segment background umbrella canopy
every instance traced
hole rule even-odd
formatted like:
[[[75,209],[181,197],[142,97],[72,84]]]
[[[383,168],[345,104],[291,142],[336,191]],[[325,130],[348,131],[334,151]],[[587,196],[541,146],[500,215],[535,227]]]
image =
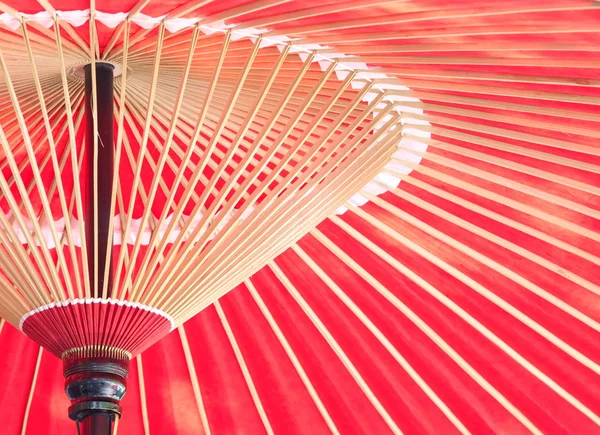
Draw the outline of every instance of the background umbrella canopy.
[[[417,132],[405,131],[403,139],[422,143],[424,149],[402,149],[387,160],[383,173],[402,180],[396,188],[379,179],[381,190],[361,189],[344,205],[328,218],[273,261],[138,357],[133,366],[119,429],[123,433],[422,433],[600,433],[600,336],[599,135],[598,48],[600,44],[600,9],[591,1],[447,2],[417,0],[408,2],[357,1],[351,2],[260,1],[252,2],[148,2],[140,11],[150,17],[201,18],[200,24],[213,28],[235,25],[234,30],[273,39],[292,38],[294,44],[318,44],[321,55],[337,53],[390,95],[416,99],[402,102],[404,120],[420,124]],[[1,365],[4,385],[0,392],[0,420],[6,433],[67,433],[71,430],[59,361],[4,322],[0,337]],[[98,24],[98,50],[121,50],[111,28]],[[137,2],[97,2],[94,9],[111,14],[133,10]],[[90,45],[88,26],[82,25],[64,38]],[[88,3],[52,2],[55,11],[87,10]],[[19,12],[35,14],[45,10],[35,2],[12,4]],[[156,41],[156,30],[136,30],[149,41]],[[248,53],[254,46],[241,40],[238,47]],[[5,8],[7,25],[12,25],[10,8]]]

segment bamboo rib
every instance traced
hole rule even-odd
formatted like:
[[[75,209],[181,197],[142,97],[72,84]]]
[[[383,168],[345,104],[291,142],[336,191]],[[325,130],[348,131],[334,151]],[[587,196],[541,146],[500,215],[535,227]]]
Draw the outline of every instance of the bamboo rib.
[[[500,237],[450,213],[430,203],[399,189],[393,189],[391,192],[397,196],[406,200],[422,208],[435,213],[435,214],[480,236],[491,242],[510,250],[515,253],[534,262],[540,266],[545,268],[549,271],[564,277],[583,288],[600,295],[600,286],[597,285],[538,255],[534,253]],[[384,204],[381,200],[368,193],[363,191],[362,194],[377,204]]]
[[[225,331],[231,346],[232,347],[246,383],[249,390],[258,413],[268,435],[273,435],[274,433],[261,401],[242,353],[234,334],[228,321],[226,315],[219,302],[215,300],[215,308],[219,318]]]
[[[26,405],[21,428],[21,435],[25,435],[27,430],[27,426],[32,403],[35,390],[40,367],[43,353],[43,347],[39,347],[38,353],[35,366],[33,375],[30,386],[30,389]]]
[[[282,51],[280,59],[275,65],[270,80],[265,81],[263,96],[259,97],[255,104],[255,110],[246,120],[245,125],[239,132],[230,150],[235,150],[238,148],[240,139],[245,135],[263,101],[265,96],[282,64],[285,60],[289,51],[289,45]],[[150,276],[145,274],[147,265],[149,261],[149,256],[146,256],[140,270],[140,276],[142,276],[141,287],[143,288],[146,284]],[[172,201],[174,189],[165,207],[165,210],[161,219],[163,219]],[[154,234],[153,238],[150,242],[149,246],[154,247]],[[240,164],[237,168],[242,168],[244,164]],[[259,144],[260,140],[255,142]],[[162,253],[162,249],[158,252]]]
[[[473,203],[453,194],[435,187],[430,184],[412,177],[403,177],[401,181],[406,182],[425,190],[454,203],[491,219],[499,223],[529,235],[579,257],[596,265],[600,265],[600,258],[532,227],[521,223]]]
[[[125,48],[123,54],[122,64],[121,85],[122,90],[119,96],[119,106],[117,125],[117,137],[114,158],[114,167],[120,168],[124,129],[125,104],[128,72],[128,60],[129,44],[128,44],[131,22],[127,20],[124,26],[124,40]],[[105,270],[104,281],[104,285],[102,291],[102,299],[107,297],[110,267],[112,259],[112,250],[108,249],[104,269]],[[111,196],[110,212],[109,216],[114,216],[116,208],[116,197],[119,181],[119,171],[114,171],[112,183],[115,187]],[[109,223],[107,241],[107,247],[110,243],[113,239],[114,233],[114,221],[112,218]],[[139,4],[133,10],[137,7],[142,8],[145,3]],[[129,16],[136,13],[132,11]]]
[[[203,404],[201,390],[193,360],[184,326],[178,326],[178,330],[182,344],[186,361],[197,406],[201,421],[204,434],[211,435],[211,432],[205,408]]]
[[[352,10],[369,6],[376,6],[395,2],[398,0],[354,0],[353,2],[347,3],[339,3],[314,7],[277,15],[273,14],[266,17],[248,21],[243,21],[236,26],[237,29],[243,29],[251,27],[266,27],[291,21],[317,17],[324,15],[343,12],[347,12]]]
[[[255,287],[250,280],[246,280],[244,284],[248,289],[270,326],[292,363],[313,401],[321,414],[332,434],[339,435],[339,432],[321,400],[296,355],[264,302],[257,291]]]
[[[140,151],[136,165],[134,177],[132,183],[133,187],[128,207],[126,223],[124,230],[124,234],[128,234],[130,229],[134,203],[135,203],[135,193],[140,182],[141,168],[141,164],[143,160],[148,142],[149,134],[151,126],[152,113],[154,104],[156,86],[158,73],[160,62],[160,57],[165,30],[163,21],[160,26],[155,55],[155,64],[152,77],[150,93],[148,97],[148,111],[142,139],[140,145]],[[116,279],[115,284],[115,288],[119,289],[121,271],[123,267],[124,256],[126,249],[120,251],[115,273]],[[125,288],[124,286],[119,299],[123,299]]]
[[[26,25],[22,23],[22,30],[30,60],[36,88],[47,134],[48,143],[50,147],[50,154],[52,162],[58,194],[63,216],[65,219],[65,232],[67,235],[67,242],[70,249],[73,267],[75,271],[77,290],[78,295],[83,295],[83,288],[81,283],[78,263],[76,260],[77,256],[75,250],[67,205],[61,176],[62,172],[58,163],[55,149],[56,145],[53,139],[52,129],[44,98],[42,89],[36,69],[35,61],[28,37],[28,33]],[[46,199],[52,198],[52,187]],[[50,221],[50,225],[55,235],[54,224]],[[33,153],[34,157],[31,164],[35,163],[35,153]],[[62,258],[62,250],[58,249],[59,254]]]
[[[287,245],[297,240],[302,236],[305,229],[309,228],[333,210],[332,205],[339,203],[340,197],[347,198],[356,187],[365,184],[370,177],[374,176],[381,164],[389,158],[389,147],[399,139],[392,134],[388,132],[391,137],[382,142],[382,146],[368,155],[358,159],[356,168],[351,165],[346,167],[337,174],[339,178],[330,182],[335,185],[331,194],[322,198],[316,197],[312,198],[305,196],[301,202],[268,222],[263,223],[269,225],[271,232],[273,227],[281,229],[267,237],[265,231],[259,232],[263,236],[250,238],[238,235],[246,243],[233,251],[234,254],[238,249],[244,248],[245,252],[256,252],[263,256],[268,256],[272,258],[283,251]],[[310,221],[305,219],[295,225],[296,230],[291,232],[278,226],[278,221],[290,215],[296,215],[305,207],[310,207],[313,211]],[[230,288],[236,285],[245,274],[250,275],[260,268],[260,264],[247,264],[239,274],[225,280],[221,288]],[[353,170],[363,174],[364,178],[357,177],[347,184],[342,183],[338,184],[340,180],[346,180],[345,172]],[[208,268],[213,276],[224,269],[232,268],[226,258],[218,262],[218,269]],[[191,306],[187,309],[184,319],[188,316],[191,309],[198,302],[202,308],[206,302],[201,299],[197,302],[192,303],[193,299],[185,302]],[[259,231],[261,225],[254,223],[248,231]],[[194,287],[206,288],[206,284],[195,282]],[[310,191],[317,184],[310,184],[305,187]],[[369,148],[371,140],[361,145],[365,148]],[[347,155],[341,154],[338,159],[343,159]],[[277,245],[268,239],[279,241]],[[318,178],[312,183],[319,183]],[[204,299],[211,296],[205,294]],[[355,157],[361,153],[355,153]],[[262,249],[258,252],[257,247]],[[396,122],[392,119],[390,123]],[[381,115],[386,115],[384,111]],[[364,166],[366,162],[369,166]],[[310,171],[307,176],[311,176]],[[228,255],[233,255],[230,251]]]
[[[279,280],[290,293],[313,324],[319,331],[346,368],[372,404],[384,420],[394,434],[401,434],[403,433],[379,401],[373,392],[330,332],[295,287],[275,263],[269,263],[268,267],[273,271]]]
[[[525,324],[591,370],[600,374],[600,366],[521,312],[486,288],[440,259],[435,259],[433,254],[417,247],[418,246],[386,226],[385,231],[405,246],[423,256],[437,266],[448,272],[455,277]],[[507,272],[506,268],[449,237],[441,234],[428,225],[413,218],[408,218],[406,214],[396,208],[390,206],[375,198],[376,203],[400,218],[436,237],[441,241],[481,262],[493,270],[505,275],[519,284],[568,313],[574,316],[593,329],[600,330],[600,325],[595,321],[564,302],[512,272]],[[371,223],[376,222],[371,216],[354,206],[350,206],[350,210]]]
[[[31,162],[31,166],[38,191],[43,204],[44,217],[51,222],[53,221],[50,210],[50,205],[44,188],[36,158],[23,114],[11,81],[9,73],[1,51],[0,52],[0,62],[8,89],[24,140],[28,156]],[[30,221],[34,224],[35,232],[43,252],[44,258],[49,266],[54,281],[55,289],[60,289],[64,292],[57,274],[50,265],[54,262],[52,259],[45,240],[41,236],[41,230],[30,200],[26,198],[24,202]],[[18,170],[17,165],[9,146],[3,131],[0,135],[5,154],[12,172],[16,176]],[[58,250],[58,259],[63,275],[66,279],[67,290],[70,297],[74,297],[74,293],[69,273],[68,273],[63,252]],[[20,177],[17,176],[16,183],[22,198],[27,197],[25,187]],[[50,225],[51,231],[55,246],[60,244],[54,225]],[[22,231],[27,231],[24,226]]]
[[[144,430],[145,435],[150,435],[150,428],[149,424],[147,402],[144,376],[143,363],[142,355],[138,355],[136,358],[140,396],[140,404],[142,412],[142,418]]]
[[[541,435],[542,433],[529,419],[478,372],[454,349],[423,320],[391,292],[344,252],[321,232],[315,229],[310,233],[337,257],[375,289],[424,333],[462,369],[489,394],[530,431],[535,434]],[[402,268],[401,273],[412,276],[418,285],[429,288],[429,284],[408,269]]]
[[[473,27],[451,28],[443,30],[407,30],[392,32],[376,32],[354,33],[339,35],[312,36],[306,39],[299,39],[298,43],[334,44],[344,52],[344,44],[354,43],[377,42],[395,40],[428,39],[445,39],[465,37],[493,36],[532,35],[563,34],[593,34],[599,31],[598,26],[584,27],[574,27],[570,24],[562,26],[554,23],[554,25],[539,25],[534,28],[530,26],[515,27],[514,25],[504,25],[480,27]]]
[[[297,85],[310,65],[310,58],[304,63],[304,67],[299,72],[296,79],[292,84],[286,97],[282,98],[279,111],[286,105],[287,101]],[[199,232],[207,221],[207,218],[203,218],[202,224],[198,224],[191,237],[194,237]],[[181,246],[182,238],[180,235],[173,245],[172,252],[177,252],[179,246]],[[214,135],[211,144],[211,151],[207,151],[205,155],[209,155],[216,142],[215,138],[219,136]],[[168,259],[167,262],[162,265],[160,270],[166,270],[166,268],[170,262]],[[182,230],[181,234],[185,233],[189,226],[189,221]],[[256,142],[254,149],[259,145],[262,138],[261,136]],[[196,170],[197,172],[201,172],[204,168],[202,166],[198,166]],[[156,284],[160,279],[160,271],[159,274],[155,281]],[[264,130],[264,135],[271,128],[269,127]],[[265,165],[268,160],[268,158],[263,159]],[[254,173],[259,173],[260,170],[255,169]],[[274,146],[271,151],[274,153],[276,149]],[[151,287],[148,293],[153,293]],[[277,116],[273,116],[272,119],[278,118]],[[171,254],[170,259],[175,258]],[[180,263],[175,263],[177,267]],[[164,249],[164,245],[163,243],[162,249]],[[170,279],[168,275],[166,279]],[[221,129],[223,125],[221,122]],[[201,205],[201,202],[197,203]],[[204,161],[206,161],[205,157]],[[186,197],[185,201],[187,201]],[[189,252],[189,250],[185,253]]]
[[[527,205],[491,191],[461,180],[433,169],[415,165],[409,162],[398,160],[400,163],[426,175],[462,189],[484,195],[485,198],[527,214],[536,217],[585,237],[596,241],[600,238],[595,232],[569,221]],[[398,172],[386,169],[385,171],[394,175]]]
[[[548,202],[596,219],[600,219],[600,213],[595,209],[575,201],[570,200],[558,195],[548,193],[540,189],[535,188],[523,183],[517,182],[510,178],[501,176],[491,172],[479,169],[470,165],[465,164],[458,161],[432,152],[426,153],[413,152],[416,154],[441,165],[484,180],[493,182],[518,192],[541,199]],[[564,177],[556,176],[551,174],[546,178],[550,178],[553,182],[555,178],[561,181],[568,186],[578,188],[582,191],[596,195],[600,194],[600,190],[585,183],[580,183],[576,181],[572,181]],[[442,144],[441,149],[447,148]],[[432,147],[436,148],[435,143]]]
[[[61,26],[78,46],[82,54],[85,54],[87,50],[87,44],[83,40],[80,35],[76,32],[70,24],[62,21],[60,23]],[[50,13],[53,18],[57,17],[56,16],[56,10],[52,6],[47,0],[36,0],[46,11]]]
[[[398,363],[429,398],[452,423],[460,433],[465,434],[470,433],[461,421],[452,412],[446,403],[444,403],[425,381],[421,378],[417,372],[367,316],[352,300],[317,264],[302,248],[297,245],[292,245],[292,249],[300,258],[329,288],[359,319],[370,331],[394,358]]]
[[[513,349],[491,331],[444,295],[438,290],[434,290],[431,294],[466,321],[478,331],[528,371],[551,389],[559,396],[569,403],[575,408],[597,425],[600,425],[600,417],[597,415],[552,379],[532,364],[525,358]],[[420,284],[410,276],[416,275],[412,272],[409,274],[405,267],[386,253],[347,224],[333,215],[330,219],[342,229],[350,234],[358,241],[409,278],[419,284],[425,290],[429,292],[428,288],[433,290],[433,286],[425,286]],[[369,220],[370,223],[385,231],[387,226],[378,221],[373,220]],[[392,232],[386,232],[394,236],[396,240],[406,241],[406,247],[410,244],[406,239]],[[439,267],[443,262],[434,259]],[[458,271],[453,271],[453,276],[459,276]],[[358,210],[358,215],[362,216],[362,211]],[[469,277],[463,277],[463,280],[467,281]],[[434,256],[429,256],[432,261]],[[415,246],[419,251],[423,250]]]
[[[227,9],[216,14],[205,16],[203,17],[201,22],[205,22],[228,21],[236,18],[242,15],[254,13],[272,7],[287,3],[293,0],[255,0],[255,1],[247,3],[237,7]]]
[[[154,200],[158,187],[159,182],[162,178],[162,173],[172,142],[175,128],[179,119],[179,115],[188,78],[191,66],[195,45],[197,41],[199,30],[198,25],[194,29],[191,40],[187,59],[185,69],[182,75],[180,87],[178,94],[176,103],[174,107],[167,137],[164,145],[156,168],[154,174],[148,197],[148,203],[152,204]],[[132,253],[130,254],[131,262],[135,265],[141,242],[141,230],[138,234]],[[149,216],[151,208],[146,206],[141,220],[140,227],[144,228]],[[133,268],[128,268],[126,275],[127,282],[133,273]],[[132,291],[130,298],[135,301],[135,291]],[[152,118],[150,113],[147,118]]]
[[[271,150],[270,155],[271,157],[275,153],[281,143],[282,139],[285,138],[292,129],[304,111],[299,109],[296,113],[295,118],[280,135],[278,141]],[[212,223],[212,227],[217,227],[224,217],[231,209],[236,199],[236,194],[228,203],[223,210],[220,217]],[[297,79],[291,86],[286,98],[283,99],[280,105],[280,108],[284,106],[294,91],[296,85],[301,77],[304,70],[301,70]],[[332,70],[328,70],[324,75],[321,81],[315,87],[312,94],[307,97],[307,103],[313,98],[320,88],[320,86],[327,78],[331,74]],[[203,237],[193,252],[198,252],[200,252],[210,233],[208,228]],[[247,182],[253,182],[258,173],[255,167],[254,173],[255,175],[249,178]],[[229,180],[235,180],[239,173],[237,170]],[[263,167],[270,159],[265,157],[263,160]],[[251,156],[256,148],[255,145],[252,152],[247,155],[245,160]],[[214,205],[210,210],[216,210],[220,202]],[[263,137],[261,134],[260,139],[256,140],[256,144],[260,143]],[[229,185],[229,182],[224,188],[226,193]],[[258,198],[260,193],[256,193],[253,198]],[[221,196],[221,200],[227,196],[227,192],[225,195]],[[204,222],[199,225],[201,229],[204,223]],[[303,104],[303,108],[307,107],[307,104]],[[243,165],[239,165],[238,169],[242,168]],[[239,210],[238,213],[243,213],[243,210]],[[263,130],[263,133],[269,130],[267,129]],[[246,189],[242,190],[238,190],[238,192],[242,192]],[[306,65],[310,62],[308,59]],[[267,185],[266,181],[263,186]],[[272,118],[275,119],[276,115]],[[187,252],[182,255],[188,254]],[[195,255],[194,253],[190,255]]]
[[[336,126],[330,130],[330,132],[321,139],[321,143],[325,143],[333,133],[343,121],[348,114],[357,106],[360,100],[360,93],[355,99],[354,103],[348,107],[346,115],[342,115],[338,122],[338,126]],[[269,178],[263,183],[263,189],[253,192],[253,200],[245,202],[243,207],[239,211],[238,209],[238,214],[242,214],[247,209],[250,207],[262,192],[267,187],[271,180]],[[217,243],[221,240],[225,240],[225,236],[233,227],[234,220],[232,219],[227,225],[219,234],[216,240],[212,242],[212,246],[216,248],[218,247]],[[283,168],[282,162],[278,165],[280,169],[272,172],[270,177],[271,177]],[[295,170],[298,175],[304,164],[299,164]],[[254,177],[248,179],[247,182],[249,182],[259,174],[255,167],[255,173]],[[277,190],[281,191],[286,186],[282,184],[279,185]],[[208,236],[209,230],[206,230],[204,238],[205,242]],[[271,193],[272,197],[278,194],[277,191]],[[235,197],[229,202],[232,204],[236,201]],[[295,175],[286,177],[290,180],[297,175]],[[233,241],[229,239],[230,247]],[[357,125],[363,120],[360,120],[355,124]],[[366,87],[364,91],[365,93],[368,89]],[[318,150],[318,147],[315,147],[315,150]],[[296,185],[300,185],[299,181]],[[354,130],[352,128],[348,130]],[[193,253],[190,255],[194,255]],[[191,275],[187,277],[189,278]]]
[[[60,61],[61,79],[63,87],[65,106],[67,117],[67,122],[69,133],[69,141],[72,171],[73,174],[79,174],[80,163],[77,161],[76,144],[76,137],[71,102],[66,74],[66,68],[62,45],[62,41],[58,24],[59,19],[55,15],[54,22],[55,35],[59,61]],[[83,220],[83,208],[81,194],[81,187],[79,181],[79,177],[74,176],[74,191],[75,205],[77,213],[81,240],[82,264],[88,264],[84,225]],[[85,295],[88,299],[91,295],[90,286],[89,271],[84,266],[84,278]]]

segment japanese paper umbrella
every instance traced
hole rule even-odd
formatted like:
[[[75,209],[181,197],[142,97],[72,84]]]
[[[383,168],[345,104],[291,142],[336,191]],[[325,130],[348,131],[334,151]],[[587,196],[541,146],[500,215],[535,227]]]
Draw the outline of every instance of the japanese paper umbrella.
[[[0,5],[1,128],[0,267],[1,316],[62,361],[70,416],[82,433],[110,433],[130,374],[124,408],[133,410],[118,425],[126,433],[372,433],[599,432],[599,418],[598,207],[598,9],[588,1],[478,3],[420,1],[288,2],[282,0],[247,2],[47,2]],[[3,321],[0,339],[6,381],[0,408],[8,432],[65,433],[58,361],[17,336]]]

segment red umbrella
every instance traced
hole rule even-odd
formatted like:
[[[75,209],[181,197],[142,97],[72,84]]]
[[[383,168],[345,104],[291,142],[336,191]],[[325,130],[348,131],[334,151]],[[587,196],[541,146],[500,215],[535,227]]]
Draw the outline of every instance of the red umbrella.
[[[341,432],[598,432],[598,251],[597,86],[594,76],[598,13],[590,2],[474,4],[365,2],[318,4],[259,0],[251,3],[121,4],[52,4],[3,6],[1,46],[6,108],[2,116],[2,271],[3,316],[64,361],[72,416],[87,434],[119,413],[128,360],[176,327],[176,331],[148,349],[131,367],[119,430],[166,433],[223,432]],[[33,433],[68,430],[49,422],[66,421],[59,359],[44,354],[5,325],[1,334],[10,394],[12,432],[25,425]]]

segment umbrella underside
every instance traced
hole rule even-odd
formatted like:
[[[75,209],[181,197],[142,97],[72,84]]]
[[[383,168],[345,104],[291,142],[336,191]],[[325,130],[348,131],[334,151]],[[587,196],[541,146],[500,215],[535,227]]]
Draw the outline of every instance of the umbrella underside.
[[[0,83],[5,103],[0,112],[0,270],[1,316],[74,367],[84,358],[101,356],[124,363],[175,328],[179,329],[136,360],[132,393],[142,403],[139,426],[159,433],[205,431],[300,433],[310,424],[316,432],[370,433],[543,432],[595,433],[599,425],[599,266],[598,155],[597,8],[582,0],[469,5],[420,0],[408,3],[365,0],[320,3],[267,0],[229,5],[206,2],[117,5],[66,7],[40,2],[46,12],[25,16],[3,6],[0,31]],[[95,76],[85,104],[85,69],[104,65],[114,70],[114,170],[104,172],[98,101],[104,94]],[[159,362],[169,360],[179,384],[157,400],[144,387],[161,383]],[[159,412],[187,394],[199,411],[182,419]],[[223,403],[235,396],[253,410],[230,420],[224,413]],[[41,11],[26,2],[18,8],[30,15]],[[34,378],[44,367],[39,351]],[[110,179],[109,200],[99,200]],[[107,235],[91,230],[104,222]],[[30,396],[26,407],[41,408]]]

